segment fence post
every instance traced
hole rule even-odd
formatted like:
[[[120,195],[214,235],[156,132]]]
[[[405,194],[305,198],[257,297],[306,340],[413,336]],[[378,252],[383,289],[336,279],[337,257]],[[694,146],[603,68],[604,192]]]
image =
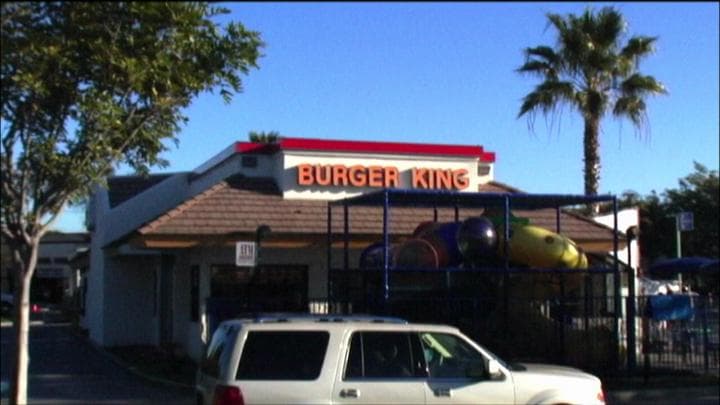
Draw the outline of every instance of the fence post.
[[[642,320],[643,342],[642,348],[644,365],[643,370],[643,378],[644,384],[648,382],[651,367],[649,353],[650,340],[649,331],[649,322],[646,309],[643,313]]]
[[[560,310],[561,314],[560,331],[560,345],[559,343],[561,359],[565,363],[567,362],[566,339],[565,333],[566,325],[567,320],[570,319],[567,309],[565,299],[565,278],[563,273],[560,273]]]
[[[613,280],[614,284],[613,293],[614,319],[614,340],[616,344],[614,356],[616,371],[620,368],[622,360],[620,351],[622,343],[621,329],[622,313],[622,297],[621,278],[618,254],[618,204],[617,197],[613,195]]]
[[[702,306],[701,317],[703,333],[703,338],[704,368],[706,374],[709,370],[709,341],[708,332],[707,311],[709,306],[708,303],[708,297],[703,295],[699,301],[702,302]]]
[[[327,234],[327,240],[326,238],[327,248],[326,257],[327,263],[326,267],[327,275],[326,295],[328,302],[328,308],[330,307],[330,303],[334,301],[335,297],[334,290],[333,278],[335,274],[332,270],[332,244],[333,240],[332,229],[332,206],[330,202],[328,202],[327,207],[327,226],[326,230]]]
[[[627,334],[627,356],[628,372],[633,373],[636,366],[636,306],[635,283],[635,270],[631,264],[628,269],[628,287],[627,310],[626,332]]]

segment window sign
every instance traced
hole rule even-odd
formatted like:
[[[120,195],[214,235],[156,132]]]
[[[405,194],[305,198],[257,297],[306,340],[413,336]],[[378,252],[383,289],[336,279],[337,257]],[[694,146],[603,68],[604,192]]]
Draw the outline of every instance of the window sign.
[[[236,243],[236,266],[241,267],[252,267],[256,265],[256,243],[254,242],[241,241]]]

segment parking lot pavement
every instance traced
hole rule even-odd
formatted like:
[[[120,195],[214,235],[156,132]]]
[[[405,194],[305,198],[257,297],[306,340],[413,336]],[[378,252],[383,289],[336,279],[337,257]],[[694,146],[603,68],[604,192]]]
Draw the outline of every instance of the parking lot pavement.
[[[33,321],[31,327],[30,345],[31,353],[29,384],[29,404],[135,404],[158,403],[193,404],[193,389],[163,384],[143,378],[119,365],[112,356],[92,345],[87,339],[73,334],[69,324],[47,324],[41,321]],[[714,405],[720,403],[720,393],[717,385],[709,386],[661,389],[619,389],[605,392],[608,404],[669,404]],[[5,322],[0,330],[2,355],[0,374],[2,382],[2,405],[7,403],[13,345],[12,327]]]
[[[712,386],[691,387],[683,388],[651,389],[623,390],[606,392],[606,402],[611,405],[620,404],[652,404],[657,405],[662,404],[717,405],[720,401],[720,388],[716,385]]]
[[[192,389],[169,386],[146,380],[122,368],[102,351],[97,349],[85,339],[74,335],[69,324],[44,324],[33,323],[30,332],[30,361],[28,399],[29,404],[141,404],[155,403],[190,404],[194,402]],[[4,326],[0,329],[2,354],[0,379],[7,384],[10,378],[14,346],[11,326]],[[5,392],[2,396],[2,403],[7,404],[9,393]]]

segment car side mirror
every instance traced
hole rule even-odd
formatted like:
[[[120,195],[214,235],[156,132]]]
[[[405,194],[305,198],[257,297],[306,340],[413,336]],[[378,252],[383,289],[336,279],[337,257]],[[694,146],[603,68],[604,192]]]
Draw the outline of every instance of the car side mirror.
[[[489,380],[500,380],[504,379],[504,375],[501,368],[500,364],[497,360],[493,359],[489,359],[488,364],[488,368],[487,372]]]
[[[501,370],[499,363],[495,360],[488,360],[488,366],[486,369],[484,362],[474,362],[466,368],[466,376],[474,380],[504,380],[504,375]]]

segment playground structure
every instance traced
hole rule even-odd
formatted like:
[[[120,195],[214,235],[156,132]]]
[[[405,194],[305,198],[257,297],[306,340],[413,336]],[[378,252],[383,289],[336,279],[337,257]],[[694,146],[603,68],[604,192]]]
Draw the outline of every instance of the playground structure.
[[[618,230],[618,209],[615,196],[540,195],[504,193],[479,193],[387,189],[328,203],[327,233],[328,293],[329,311],[339,313],[369,313],[399,316],[418,322],[440,322],[454,325],[510,360],[563,363],[606,375],[626,371],[647,373],[667,369],[706,373],[718,371],[717,297],[693,297],[689,304],[694,307],[690,320],[665,329],[646,310],[652,297],[636,296],[636,269],[621,263],[618,256],[619,244],[629,241]],[[613,210],[612,249],[589,252],[565,236],[563,218],[570,218],[564,208],[586,206],[592,203],[611,203]],[[535,210],[555,210],[555,227],[540,229],[514,213]],[[349,229],[353,210],[360,210],[363,218],[376,215],[379,228]],[[470,232],[471,236],[487,233],[469,244],[460,230],[470,219],[480,232]],[[368,241],[366,236],[376,234],[381,229],[382,241]],[[360,253],[358,260],[351,260],[351,247]],[[523,229],[529,234],[517,238],[519,229]],[[491,231],[488,226],[482,216],[494,223]],[[338,211],[342,212],[340,221],[333,221]],[[409,210],[420,207],[425,215]],[[548,238],[554,239],[551,248],[546,246]],[[664,333],[654,337],[655,330],[660,330]],[[457,247],[447,242],[454,238]],[[544,257],[537,259],[538,248]]]
[[[421,322],[442,322],[456,325],[470,335],[496,349],[501,355],[518,360],[554,361],[592,369],[617,369],[624,358],[625,344],[622,329],[621,269],[617,255],[619,238],[616,219],[613,231],[612,252],[608,255],[586,255],[574,242],[563,235],[563,209],[595,203],[611,203],[616,216],[618,203],[614,196],[544,195],[384,189],[380,191],[328,203],[328,225],[329,301],[335,305],[334,311],[349,313],[367,312],[398,316]],[[364,245],[358,261],[351,260],[351,245],[358,249],[357,235],[350,234],[350,218],[357,207],[375,207],[382,230],[383,240]],[[433,209],[431,218],[414,218],[414,231],[405,233],[393,229],[393,213],[398,208],[416,208]],[[516,211],[555,210],[555,229],[541,229],[515,215]],[[332,220],[338,207],[342,209],[341,226]],[[341,249],[342,261],[334,260],[332,245]]]

